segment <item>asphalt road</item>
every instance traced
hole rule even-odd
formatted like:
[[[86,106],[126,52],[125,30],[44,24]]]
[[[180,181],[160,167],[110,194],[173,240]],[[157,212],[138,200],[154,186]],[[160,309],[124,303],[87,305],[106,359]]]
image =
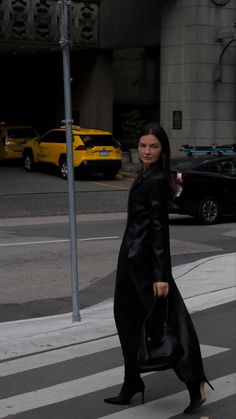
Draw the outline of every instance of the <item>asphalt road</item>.
[[[67,419],[126,418],[157,417],[179,419],[187,416],[180,413],[189,402],[184,384],[180,382],[172,371],[168,371],[150,375],[144,377],[146,388],[146,403],[139,407],[140,399],[135,395],[130,408],[105,404],[103,398],[116,394],[121,386],[112,384],[111,376],[117,383],[117,375],[123,363],[121,351],[115,335],[106,340],[102,339],[75,346],[63,347],[48,353],[36,354],[0,364],[0,384],[1,388],[0,405],[0,417],[7,417],[16,405],[16,413],[10,416],[19,419]],[[0,167],[0,280],[1,287],[0,300],[0,321],[6,321],[71,311],[69,240],[67,208],[66,182],[57,177],[43,173],[27,174],[18,167],[4,169]],[[76,183],[79,278],[79,300],[82,307],[91,305],[112,296],[113,292],[117,254],[125,225],[129,180],[118,180],[114,182],[105,182],[99,178]],[[233,419],[235,415],[235,395],[232,391],[235,369],[235,302],[197,312],[192,315],[201,343],[207,375],[215,387],[215,391],[207,390],[209,403],[196,413],[197,417],[207,419]],[[213,226],[200,226],[190,217],[170,216],[171,249],[173,266],[213,255],[235,251],[235,224],[232,219]]]
[[[234,419],[236,414],[235,395],[235,363],[236,359],[235,342],[235,301],[226,304],[191,314],[199,336],[206,374],[214,388],[214,392],[206,385],[207,403],[194,413],[190,415],[182,414],[183,410],[189,403],[189,399],[185,384],[178,379],[172,370],[142,376],[145,383],[145,405],[140,405],[140,394],[133,396],[130,406],[117,406],[105,404],[103,399],[118,394],[123,378],[123,360],[118,338],[114,335],[77,344],[56,348],[46,348],[43,352],[24,355],[19,358],[0,363],[0,384],[1,388],[0,403],[0,418],[10,417],[16,419],[134,419],[141,419],[145,418],[154,419],[181,419],[193,417],[200,419]],[[47,335],[43,345],[47,346]]]
[[[71,273],[70,266],[67,183],[54,173],[40,172],[27,173],[21,166],[4,165],[0,167],[0,251],[0,268],[1,288],[5,292],[0,293],[0,321],[61,313],[71,311]],[[113,295],[115,272],[119,247],[125,226],[128,193],[132,180],[120,178],[114,181],[105,181],[98,176],[85,180],[75,181],[78,245],[79,293],[80,306],[84,307],[101,301]],[[173,215],[170,224],[172,261],[173,265],[190,262],[211,255],[235,251],[235,225],[230,218],[215,226],[199,226],[193,218]]]
[[[0,211],[0,218],[45,216],[52,215],[63,215],[69,213],[68,206],[68,183],[57,175],[57,173],[41,171],[39,172],[28,173],[20,166],[0,165],[0,196],[1,200]],[[127,193],[130,187],[131,179],[117,179],[113,181],[104,181],[102,176],[94,176],[87,180],[75,180],[75,192],[76,214],[93,213],[106,213],[126,211],[127,199]]]
[[[1,288],[5,292],[0,294],[0,321],[37,316],[54,314],[71,311],[71,278],[69,248],[69,239],[68,216],[58,217],[20,218],[4,219],[0,220],[0,266]],[[77,219],[79,286],[79,300],[82,308],[99,302],[113,295],[116,264],[118,252],[126,221],[126,213],[114,213],[112,214],[102,214],[80,215]],[[170,228],[172,260],[173,266],[216,254],[229,253],[235,251],[235,235],[234,224],[229,222],[207,227],[196,225],[191,217],[187,218],[176,216],[171,216]]]

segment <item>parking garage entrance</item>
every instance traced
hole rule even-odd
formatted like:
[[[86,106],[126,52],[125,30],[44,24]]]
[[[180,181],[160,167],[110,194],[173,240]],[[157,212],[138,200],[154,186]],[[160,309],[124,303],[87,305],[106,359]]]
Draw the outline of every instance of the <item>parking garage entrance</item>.
[[[10,123],[33,125],[40,133],[59,124],[61,119],[63,119],[63,89],[62,60],[60,51],[51,53],[46,52],[42,53],[27,53],[21,54],[16,52],[2,53],[1,58],[0,76],[1,84],[0,120]]]

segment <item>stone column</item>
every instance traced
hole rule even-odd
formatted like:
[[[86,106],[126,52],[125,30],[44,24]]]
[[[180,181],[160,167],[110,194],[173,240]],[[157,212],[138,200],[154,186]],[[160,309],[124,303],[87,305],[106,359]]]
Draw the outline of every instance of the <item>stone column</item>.
[[[232,42],[222,58],[222,76],[221,81],[216,81],[215,69],[221,53],[228,40],[217,41],[217,29],[232,27],[236,12],[236,0],[226,1],[224,5],[218,6],[211,0],[167,0],[163,3],[162,18],[161,47],[161,121],[170,136],[172,155],[182,155],[179,149],[182,144],[199,145],[208,145],[212,143],[223,144],[235,142],[236,132],[236,42]]]
[[[113,126],[113,57],[111,51],[95,51],[91,50],[85,51],[81,51],[77,52],[78,58],[73,60],[73,67],[72,76],[74,80],[73,93],[73,112],[79,111],[80,126],[90,128],[95,128],[107,130],[112,130]]]

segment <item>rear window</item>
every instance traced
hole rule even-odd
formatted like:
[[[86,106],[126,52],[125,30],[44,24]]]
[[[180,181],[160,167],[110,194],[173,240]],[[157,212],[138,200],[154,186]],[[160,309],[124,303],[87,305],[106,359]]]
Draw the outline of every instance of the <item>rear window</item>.
[[[113,135],[80,135],[81,140],[83,141],[86,147],[90,148],[96,146],[108,146],[119,147],[119,143],[111,136]]]
[[[192,159],[190,160],[183,161],[179,163],[176,163],[173,168],[173,171],[178,171],[191,170],[195,170],[207,173],[221,174],[231,176],[235,176],[236,174],[236,159],[232,157],[233,158],[228,158],[226,159],[222,158],[218,160],[212,159],[211,158],[199,160],[197,162],[197,158],[194,162]]]
[[[174,164],[173,165],[173,170],[179,170],[192,169],[197,166],[199,166],[199,161],[197,164],[196,161],[191,160],[187,160],[185,161],[181,161]]]
[[[37,136],[38,135],[36,131],[32,128],[9,128],[8,131],[8,137],[13,138],[25,138],[23,139],[29,138],[33,138]]]
[[[187,170],[185,169],[195,170],[193,169],[206,170],[207,172],[208,167],[211,165],[213,158],[208,157],[207,159],[205,158],[194,158],[190,157],[189,159],[177,161],[173,163],[172,164],[173,170]],[[203,168],[206,164],[206,169],[203,169]]]

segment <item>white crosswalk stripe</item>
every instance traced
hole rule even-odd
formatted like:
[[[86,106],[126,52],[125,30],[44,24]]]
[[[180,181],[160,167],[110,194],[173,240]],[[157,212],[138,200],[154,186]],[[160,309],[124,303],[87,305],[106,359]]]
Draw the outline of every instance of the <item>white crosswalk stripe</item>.
[[[49,365],[51,365],[87,355],[91,355],[98,352],[114,348],[119,346],[119,340],[117,335],[113,336],[102,339],[79,344],[60,349],[55,350],[35,355],[28,356],[23,358],[2,363],[0,363],[0,377],[8,376],[14,374]]]
[[[184,406],[188,404],[188,398],[187,391],[183,391],[170,396],[161,398],[143,405],[125,410],[119,413],[109,414],[109,416],[103,416],[98,419],[141,419],[145,418],[152,419],[168,419],[180,413]],[[215,389],[214,391],[206,391],[207,395],[207,404],[210,404],[214,402],[218,401],[235,394],[236,374],[234,373],[220,378],[212,381],[212,383]]]
[[[121,383],[123,375],[123,368],[119,367],[113,369],[85,377],[35,391],[0,400],[0,419],[4,418],[8,415],[26,411],[57,403],[97,391],[107,387],[113,386]]]
[[[107,370],[94,374],[55,385],[6,398],[0,400],[0,417],[1,419],[11,415],[54,404],[88,394],[120,384],[123,379],[123,366]],[[1,377],[37,368],[66,360],[75,358],[116,347],[118,344],[117,337],[115,336],[98,341],[91,342],[71,348],[65,348],[48,353],[36,355],[22,359],[7,362],[6,365],[0,364]],[[228,350],[227,348],[222,348],[203,344],[202,349],[203,358],[219,354]],[[225,390],[228,396],[232,394],[233,388],[236,386],[232,384],[234,376],[230,375],[226,377],[221,377],[224,383],[224,395],[218,394],[218,398],[225,397]],[[144,408],[152,410],[156,403],[162,403],[159,401],[164,401],[164,407],[158,404],[158,409],[161,408],[164,416],[159,416],[159,409],[158,412],[158,418],[168,418],[170,413],[165,411],[165,397],[156,402],[148,403]],[[175,411],[175,402],[180,396],[180,402],[182,397],[186,398],[186,392],[182,392],[172,396],[174,404],[173,405],[168,402],[169,407],[171,404],[171,413]],[[137,416],[114,416],[114,418],[151,417],[148,413],[141,417],[142,412]],[[176,406],[177,412],[180,411],[179,401]],[[135,410],[130,409],[131,415],[136,415]],[[143,409],[141,406],[136,409]],[[109,417],[113,418],[110,414]]]
[[[49,365],[51,365],[69,360],[74,358],[78,358],[87,355],[91,355],[98,352],[115,348],[120,346],[119,339],[117,335],[109,337],[102,339],[88,342],[64,348],[55,350],[40,354],[29,356],[15,360],[5,362],[0,364],[0,377],[8,376],[14,374]],[[223,348],[212,346],[205,345],[201,345],[201,349],[203,356],[212,356],[228,350],[227,348]]]

